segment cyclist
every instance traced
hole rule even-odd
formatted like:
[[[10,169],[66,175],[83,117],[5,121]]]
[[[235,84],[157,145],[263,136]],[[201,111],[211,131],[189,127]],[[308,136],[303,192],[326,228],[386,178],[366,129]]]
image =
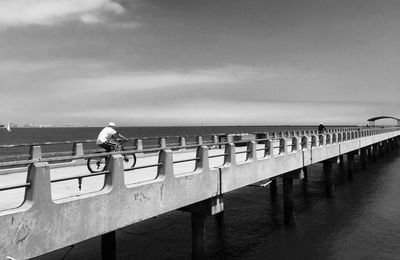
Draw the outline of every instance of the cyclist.
[[[318,132],[321,134],[327,132],[327,130],[325,126],[324,127],[323,123],[319,123],[321,124],[318,126]]]
[[[114,122],[110,122],[106,127],[102,129],[98,136],[97,141],[97,145],[109,152],[113,151],[118,144],[118,138],[128,141],[128,139],[116,131],[116,125]]]

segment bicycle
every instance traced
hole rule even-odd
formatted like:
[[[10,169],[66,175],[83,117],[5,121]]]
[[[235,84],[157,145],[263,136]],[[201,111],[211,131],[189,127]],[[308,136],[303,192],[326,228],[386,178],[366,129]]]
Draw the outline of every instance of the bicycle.
[[[93,173],[101,172],[106,170],[107,164],[111,155],[98,155],[100,156],[89,157],[87,160],[87,167],[90,172]],[[136,163],[136,156],[133,152],[129,154],[123,154],[124,159],[123,161],[123,165],[124,169],[128,169],[134,167]],[[118,145],[117,143],[113,152],[124,151],[125,151],[125,145],[127,141],[125,140],[118,140]],[[96,152],[99,153],[104,153],[102,152]]]

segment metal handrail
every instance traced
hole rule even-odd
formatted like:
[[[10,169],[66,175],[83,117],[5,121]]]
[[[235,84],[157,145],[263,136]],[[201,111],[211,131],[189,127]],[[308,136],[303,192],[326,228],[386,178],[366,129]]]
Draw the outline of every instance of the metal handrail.
[[[0,191],[11,190],[11,189],[24,188],[28,187],[32,184],[28,183],[21,183],[23,184],[18,184],[10,185],[0,186]]]

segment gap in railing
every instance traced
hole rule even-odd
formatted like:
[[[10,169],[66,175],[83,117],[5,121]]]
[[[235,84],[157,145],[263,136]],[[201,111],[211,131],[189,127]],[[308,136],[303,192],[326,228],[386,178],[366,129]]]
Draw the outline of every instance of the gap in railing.
[[[156,165],[158,164],[159,156],[159,152],[155,153],[154,153],[143,156],[142,154],[136,154],[137,158],[135,168],[139,168],[137,169],[132,170],[128,171],[125,171],[125,176],[124,181],[125,179],[125,185],[128,185],[136,183],[148,181],[153,180],[157,178],[158,170],[158,166],[154,166],[150,167],[142,168],[141,167],[152,165]]]
[[[74,179],[56,182],[51,182],[51,194],[53,201],[65,198],[77,196],[102,190],[104,186],[105,180],[105,175],[103,174],[101,175],[97,175],[85,177],[84,178]],[[88,171],[86,167],[82,167],[75,170],[74,175],[72,175],[69,173],[64,173],[62,168],[50,169],[51,180],[59,179],[65,177],[69,177],[83,175],[87,175]]]

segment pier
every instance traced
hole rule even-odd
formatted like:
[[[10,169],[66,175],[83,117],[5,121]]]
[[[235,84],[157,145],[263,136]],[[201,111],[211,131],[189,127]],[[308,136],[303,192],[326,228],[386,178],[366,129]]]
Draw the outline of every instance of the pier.
[[[146,139],[135,139],[133,148],[123,153],[136,153],[138,162],[132,169],[124,169],[122,155],[117,153],[101,153],[111,157],[106,171],[94,174],[86,169],[86,159],[95,155],[92,150],[84,148],[92,141],[70,142],[72,149],[68,154],[45,154],[42,147],[66,143],[47,143],[11,145],[3,148],[30,147],[29,157],[0,163],[1,193],[7,192],[9,201],[4,201],[0,213],[0,258],[29,259],[101,235],[103,259],[115,259],[115,231],[126,226],[175,210],[180,210],[190,213],[192,221],[192,251],[192,259],[203,259],[204,229],[204,219],[208,216],[223,217],[224,206],[223,197],[228,192],[259,182],[269,185],[271,195],[276,195],[276,178],[282,178],[284,223],[290,226],[294,221],[293,181],[307,178],[307,167],[317,163],[323,163],[323,177],[326,197],[332,196],[334,190],[331,181],[332,164],[342,164],[346,156],[348,177],[352,178],[355,156],[359,156],[362,169],[399,146],[400,129],[396,127],[376,127],[372,125],[364,128],[343,128],[329,129],[327,133],[320,134],[315,131],[265,132],[234,134],[216,134],[207,139],[199,135],[191,143],[186,136],[174,137],[175,143],[167,142],[168,137],[157,137],[157,147],[148,147]],[[3,185],[7,179],[12,184]]]

